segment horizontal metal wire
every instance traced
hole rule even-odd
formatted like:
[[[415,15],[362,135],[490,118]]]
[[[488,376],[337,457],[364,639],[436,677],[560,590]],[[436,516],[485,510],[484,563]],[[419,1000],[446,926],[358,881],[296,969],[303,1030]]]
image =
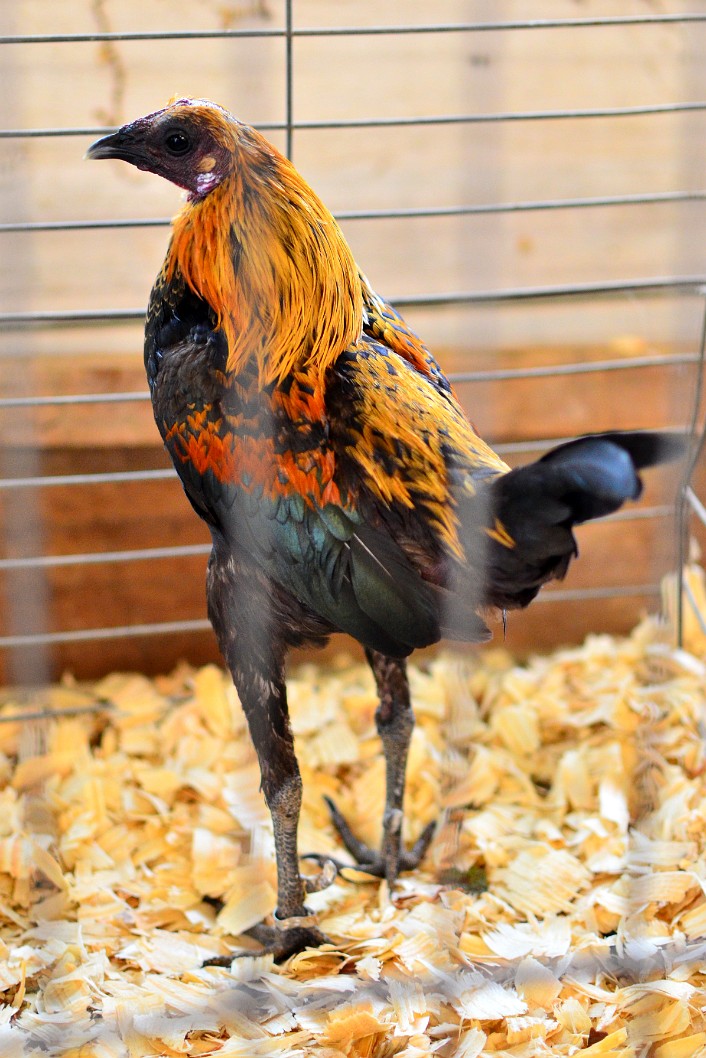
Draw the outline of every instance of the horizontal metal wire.
[[[662,277],[569,284],[543,287],[533,287],[484,292],[467,292],[424,295],[398,296],[389,300],[397,307],[422,307],[451,306],[467,304],[494,304],[532,300],[544,300],[622,295],[648,295],[664,293],[683,293],[703,295],[706,282],[706,276]]]
[[[531,121],[576,120],[584,119],[633,117],[706,111],[706,101],[687,101],[683,102],[648,104],[633,106],[546,110],[537,111],[533,110],[478,114],[444,115],[378,118],[305,121],[294,122],[293,129],[302,131],[430,126],[468,124],[503,123]]]
[[[134,549],[130,550],[80,553],[61,555],[44,555],[20,558],[0,559],[0,571],[11,570],[64,567],[78,565],[90,565],[150,561],[206,555],[210,553],[211,545],[207,544],[187,545]]]
[[[115,404],[149,401],[149,392],[145,389],[144,391],[91,394],[71,394],[23,397],[0,398],[0,409],[63,406],[80,406],[102,404]]]
[[[114,484],[126,482],[147,482],[176,479],[173,468],[126,471],[118,471],[11,478],[0,478],[0,490],[32,488]],[[499,454],[529,454],[539,451],[545,451],[552,447],[576,439],[569,437],[493,444],[494,451]],[[672,427],[664,432],[684,433],[680,427]]]
[[[609,515],[604,516],[599,520],[602,522],[609,522],[658,519],[667,517],[672,518],[675,512],[675,504],[664,505],[648,506],[637,508],[623,508]]]
[[[679,14],[628,15],[566,19],[567,18],[422,24],[398,24],[378,26],[351,26],[272,28],[114,32],[68,34],[0,35],[0,44],[14,44],[81,43],[210,39],[303,38],[318,37],[464,33],[587,28],[607,28],[621,26],[677,25],[706,22],[706,14],[687,12]]]
[[[116,131],[118,126],[95,125],[97,126],[63,127],[52,127],[28,129],[0,129],[0,139],[22,139],[102,136]],[[261,131],[286,131],[286,125],[280,121],[275,123],[257,123],[257,128]]]
[[[694,353],[678,354],[660,354],[646,356],[521,368],[493,369],[482,369],[471,372],[451,372],[448,376],[451,382],[456,384],[549,377],[564,375],[581,375],[644,368],[681,366],[698,363],[698,355]],[[50,407],[54,406],[95,405],[109,403],[147,402],[150,398],[149,391],[107,393],[101,394],[73,394],[0,398],[0,410]]]
[[[122,219],[117,218],[108,220],[54,221],[24,222],[10,222],[0,224],[0,234],[26,232],[57,232],[74,231],[111,230],[128,228],[133,229],[153,227],[167,227],[171,222],[171,218],[136,218]]]
[[[662,192],[623,195],[600,196],[587,198],[561,199],[439,207],[417,207],[390,209],[338,211],[333,215],[340,222],[398,219],[421,219],[547,211],[639,205],[687,203],[706,200],[706,191],[690,191]],[[166,227],[171,224],[171,218],[136,218],[100,220],[17,222],[0,223],[0,233],[85,231]]]
[[[684,101],[671,103],[646,104],[634,106],[573,109],[513,111],[508,112],[477,114],[451,114],[423,116],[406,116],[371,118],[294,121],[290,128],[295,131],[344,130],[377,128],[416,127],[540,121],[622,118],[706,111],[706,101]],[[53,127],[30,129],[0,129],[0,139],[55,138],[59,137],[100,136],[116,131],[116,126],[85,126],[62,128]],[[285,122],[271,123],[258,123],[256,127],[263,131],[287,131],[290,127]]]
[[[450,292],[435,294],[403,295],[390,297],[390,302],[398,307],[439,307],[443,306],[499,304],[505,302],[610,296],[625,294],[644,295],[671,293],[703,295],[706,285],[706,275],[692,275],[581,283],[541,287],[516,288],[496,291]],[[89,323],[115,323],[141,321],[145,318],[146,308],[90,310],[34,311],[0,313],[0,327]]]
[[[694,353],[666,354],[596,361],[537,366],[522,368],[492,369],[453,373],[448,376],[454,384],[564,376],[583,375],[624,370],[669,366],[679,366],[698,363],[698,355]],[[0,400],[0,409],[4,406]]]
[[[94,714],[109,711],[114,711],[116,707],[112,702],[100,701],[88,705],[38,709],[23,709],[10,714],[0,713],[0,724],[19,723],[25,723],[29,721],[53,719],[86,714]],[[0,702],[0,710],[6,704]]]
[[[174,477],[174,471],[170,468],[117,472],[90,473],[28,477],[6,478],[0,479],[0,490],[23,488],[111,484],[130,482],[141,482],[165,480]]]
[[[6,559],[0,559],[0,571],[46,568],[56,568],[80,565],[97,565],[146,561],[170,560],[176,558],[207,556],[211,550],[211,544],[190,545],[148,548],[119,551],[94,552],[59,555],[45,555]],[[658,505],[634,509],[623,509],[603,518],[603,522],[644,520],[674,517],[674,505]]]
[[[574,434],[574,436],[537,439],[529,441],[516,441],[496,443],[490,442],[495,452],[501,454],[513,452],[521,454],[528,454],[539,451],[546,451],[552,448],[576,439]],[[668,427],[662,426],[661,430],[666,433],[676,434],[684,437],[688,434],[684,426]]]
[[[696,515],[702,524],[706,525],[706,508],[690,486],[685,491],[686,498],[692,510]]]
[[[642,584],[570,589],[548,589],[540,593],[533,601],[533,606],[539,603],[569,602],[576,601],[644,596],[659,596],[661,592],[661,584]]]
[[[44,324],[55,325],[81,323],[128,322],[145,319],[146,308],[131,308],[130,309],[86,310],[37,311],[0,313],[0,327],[19,326],[30,324]]]
[[[212,628],[207,618],[180,621],[162,622],[99,628],[13,635],[0,637],[0,648],[14,648],[119,638],[173,634],[208,631]]]
[[[147,623],[132,625],[4,636],[0,636],[0,649],[6,649],[108,639],[211,631],[211,624],[206,618],[180,621]],[[627,585],[569,589],[549,590],[542,593],[535,599],[534,603],[568,602],[601,599],[652,596],[660,594],[660,584]]]

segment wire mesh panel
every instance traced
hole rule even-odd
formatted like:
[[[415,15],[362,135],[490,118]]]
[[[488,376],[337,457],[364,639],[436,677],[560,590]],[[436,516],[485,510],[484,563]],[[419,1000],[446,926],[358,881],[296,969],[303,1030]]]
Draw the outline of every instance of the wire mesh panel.
[[[702,246],[706,15],[665,3],[555,0],[527,5],[515,0],[329,4],[319,0],[88,1],[49,5],[22,0],[0,9],[0,262],[0,684],[0,703],[0,986],[2,1055],[272,1054],[477,1058],[481,1053],[694,1056],[706,1047],[702,994],[706,898],[703,893],[705,584],[699,568],[683,569],[705,520],[702,462],[706,282]],[[84,166],[81,156],[93,138],[164,104],[172,93],[216,99],[274,139],[336,212],[362,268],[436,351],[478,431],[512,464],[579,433],[630,427],[687,431],[690,449],[683,466],[651,469],[641,501],[581,530],[581,561],[507,625],[506,651],[426,658],[417,666],[371,652],[371,671],[344,659],[283,674],[268,596],[248,629],[232,596],[223,610],[250,646],[228,657],[239,693],[216,666],[171,665],[217,658],[203,600],[208,536],[186,501],[154,425],[141,354],[146,295],[165,254],[175,189],[125,166]],[[325,933],[293,946],[285,969],[255,943],[315,925]],[[601,636],[518,666],[517,654],[582,639],[586,631],[628,631],[627,638]],[[663,591],[678,631],[650,619],[635,623],[641,608],[657,609]],[[295,735],[305,794],[300,811],[291,733]],[[352,820],[348,836],[331,798]],[[255,540],[256,514],[240,522]],[[320,877],[297,851],[324,865]]]
[[[618,12],[608,4],[580,19],[569,3],[551,17],[526,18],[520,4],[496,5],[491,22],[479,4],[444,3],[430,24],[426,6],[410,5],[405,23],[384,20],[374,4],[338,9],[315,3],[200,8],[198,26],[186,5],[175,4],[166,27],[155,13],[126,2],[94,5],[68,25],[38,25],[30,4],[2,14],[0,57],[7,87],[0,138],[4,197],[2,338],[4,447],[2,472],[4,628],[0,641],[6,679],[35,682],[67,666],[83,674],[118,665],[162,670],[180,656],[215,657],[204,613],[202,582],[207,540],[183,500],[152,423],[139,354],[146,294],[165,250],[174,189],[118,168],[101,181],[80,159],[89,140],[133,116],[163,104],[172,91],[215,97],[286,149],[338,216],[364,270],[437,351],[479,431],[510,461],[526,459],[554,440],[590,430],[664,425],[698,431],[704,275],[697,232],[703,209],[703,74],[698,59],[706,15],[675,10]],[[645,504],[585,533],[585,558],[565,584],[543,594],[534,614],[511,619],[508,642],[520,648],[556,643],[557,623],[549,607],[574,615],[558,622],[569,639],[591,628],[628,628],[642,605],[656,606],[660,575],[674,565],[673,474],[660,472]]]

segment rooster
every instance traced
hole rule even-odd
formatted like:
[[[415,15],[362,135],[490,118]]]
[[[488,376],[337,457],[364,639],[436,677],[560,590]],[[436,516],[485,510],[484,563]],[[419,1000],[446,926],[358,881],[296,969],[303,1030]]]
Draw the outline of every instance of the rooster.
[[[302,787],[288,718],[284,669],[288,649],[345,631],[364,646],[380,697],[376,718],[386,763],[386,791],[381,848],[365,847],[333,804],[328,805],[341,839],[361,869],[389,881],[420,863],[433,834],[429,827],[411,850],[401,844],[405,769],[413,722],[405,660],[412,651],[445,637],[478,643],[490,636],[483,614],[526,606],[546,581],[563,577],[576,550],[573,525],[609,513],[642,491],[637,470],[678,456],[682,444],[672,436],[646,432],[593,435],[562,445],[527,467],[511,470],[473,430],[435,358],[394,309],[370,288],[332,215],[287,158],[254,129],[210,101],[183,98],[93,143],[87,157],[120,159],[165,178],[186,191],[186,203],[175,219],[166,259],[150,296],[145,333],[145,364],[157,424],[192,507],[210,528],[213,545],[207,572],[208,613],[247,717],[274,830],[278,878],[275,925],[254,932],[280,958],[324,939],[305,904],[306,894],[331,882],[338,865],[321,857],[319,876],[302,878],[296,842]]]

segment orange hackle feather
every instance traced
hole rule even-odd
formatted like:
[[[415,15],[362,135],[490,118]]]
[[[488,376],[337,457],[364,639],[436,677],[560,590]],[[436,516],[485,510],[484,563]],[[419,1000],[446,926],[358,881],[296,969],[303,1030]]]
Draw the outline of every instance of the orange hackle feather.
[[[335,219],[289,161],[256,131],[212,107],[202,107],[199,115],[232,158],[230,171],[218,187],[201,199],[188,201],[176,217],[165,276],[169,283],[178,271],[190,288],[210,305],[228,342],[227,373],[236,376],[253,357],[257,364],[260,385],[280,382],[295,370],[311,370],[320,384],[328,367],[362,335],[362,285],[353,256]],[[190,115],[199,110],[191,104]]]
[[[162,275],[167,284],[178,278],[209,304],[228,344],[225,384],[244,393],[269,386],[266,414],[284,412],[291,423],[326,420],[326,371],[344,352],[365,347],[364,331],[416,370],[398,372],[393,383],[383,360],[362,358],[359,364],[361,410],[359,436],[347,452],[373,495],[387,507],[425,508],[431,525],[457,560],[463,557],[456,506],[450,496],[445,444],[450,436],[473,461],[460,491],[474,494],[476,474],[502,473],[509,469],[470,426],[452,392],[441,398],[430,387],[438,366],[428,349],[362,276],[336,220],[288,159],[256,131],[215,106],[188,102],[188,115],[203,122],[228,159],[227,175],[204,197],[191,197],[174,220],[173,234]],[[259,487],[269,499],[298,492],[309,505],[347,504],[337,481],[336,457],[326,442],[315,451],[279,451],[263,422],[253,435],[240,421],[215,417],[210,406],[197,416],[165,425],[166,438],[176,458],[226,483],[237,479],[246,492]],[[180,104],[170,108],[178,118]]]

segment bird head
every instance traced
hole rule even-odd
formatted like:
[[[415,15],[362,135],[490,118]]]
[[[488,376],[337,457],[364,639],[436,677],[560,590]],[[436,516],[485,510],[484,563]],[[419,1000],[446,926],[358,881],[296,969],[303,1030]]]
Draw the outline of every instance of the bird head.
[[[136,120],[94,143],[87,152],[87,158],[118,158],[163,177],[188,191],[188,200],[174,219],[172,237],[163,272],[167,284],[179,276],[196,295],[208,302],[228,342],[227,372],[237,374],[254,356],[262,384],[282,380],[294,370],[311,369],[318,383],[341,352],[360,338],[363,322],[362,284],[353,255],[334,217],[290,162],[254,128],[239,121],[223,108],[204,99],[179,99],[163,109]]]
[[[191,199],[200,199],[219,185],[230,174],[233,164],[233,152],[243,125],[223,108],[207,100],[193,99],[180,99],[161,109],[123,126],[114,133],[100,139],[89,147],[86,157],[90,159],[117,158],[128,162],[140,169],[154,173],[187,190]]]

